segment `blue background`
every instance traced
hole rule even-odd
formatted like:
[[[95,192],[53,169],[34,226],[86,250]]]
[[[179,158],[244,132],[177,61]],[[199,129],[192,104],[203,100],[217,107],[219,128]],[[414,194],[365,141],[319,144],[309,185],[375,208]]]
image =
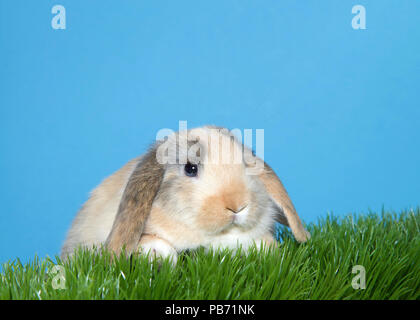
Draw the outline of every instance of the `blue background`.
[[[212,124],[234,128],[265,129],[265,159],[277,172],[285,184],[304,222],[311,222],[331,211],[338,215],[384,209],[402,210],[417,206],[420,199],[419,141],[420,107],[420,0],[370,1],[361,0],[285,1],[246,1],[242,0],[204,1],[30,1],[0,0],[0,262],[17,257],[27,260],[36,254],[52,256],[57,253],[73,218],[93,187],[132,158],[142,153],[161,128],[178,129],[178,120],[187,120],[189,127]],[[56,3],[66,7],[67,30],[55,30],[51,28],[52,8]],[[364,4],[367,15],[367,30],[352,30],[352,6]]]

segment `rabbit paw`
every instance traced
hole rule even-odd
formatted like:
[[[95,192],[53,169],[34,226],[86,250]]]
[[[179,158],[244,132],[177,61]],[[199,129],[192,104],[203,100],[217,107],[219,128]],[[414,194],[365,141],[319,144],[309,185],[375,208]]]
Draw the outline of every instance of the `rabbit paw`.
[[[166,241],[162,239],[155,236],[149,235],[143,235],[140,240],[138,249],[142,254],[148,254],[150,260],[160,259],[164,259],[169,258],[169,260],[174,266],[177,261],[177,253],[175,249]]]

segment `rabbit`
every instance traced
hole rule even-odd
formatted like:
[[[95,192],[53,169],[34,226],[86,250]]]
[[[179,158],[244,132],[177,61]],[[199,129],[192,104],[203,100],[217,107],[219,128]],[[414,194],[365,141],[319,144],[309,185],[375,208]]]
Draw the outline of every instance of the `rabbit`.
[[[276,221],[290,227],[297,242],[305,242],[310,238],[310,234],[304,227],[282,183],[270,166],[256,156],[255,164],[245,160],[244,153],[255,155],[225,128],[210,126],[205,126],[175,133],[151,146],[147,153],[130,161],[119,170],[105,180],[94,190],[75,218],[64,242],[61,252],[62,259],[69,257],[79,245],[90,248],[103,245],[116,254],[120,253],[123,247],[128,254],[143,252],[164,258],[168,257],[175,263],[179,252],[200,247],[247,248],[254,244],[272,245],[275,241],[274,228]],[[162,161],[172,150],[179,150],[173,161]],[[213,140],[215,133],[229,142],[222,146],[219,139]],[[252,169],[257,169],[258,160],[262,166],[252,174]]]

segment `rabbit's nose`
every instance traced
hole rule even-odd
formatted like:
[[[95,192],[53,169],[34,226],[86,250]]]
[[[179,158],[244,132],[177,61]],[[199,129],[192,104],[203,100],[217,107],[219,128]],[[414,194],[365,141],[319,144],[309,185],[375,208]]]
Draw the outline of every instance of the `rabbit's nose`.
[[[248,205],[244,205],[242,206],[229,206],[225,208],[229,210],[230,211],[231,211],[236,214],[240,212],[246,208],[247,206]]]

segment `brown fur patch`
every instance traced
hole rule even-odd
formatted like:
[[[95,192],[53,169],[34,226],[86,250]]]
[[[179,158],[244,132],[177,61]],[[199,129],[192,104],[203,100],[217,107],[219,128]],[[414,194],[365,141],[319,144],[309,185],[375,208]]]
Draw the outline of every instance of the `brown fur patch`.
[[[210,232],[216,232],[220,231],[232,221],[232,212],[226,209],[224,200],[222,196],[209,196],[204,202],[199,215],[197,219],[198,224],[204,229]]]
[[[246,186],[242,183],[235,181],[229,184],[225,187],[221,193],[221,197],[223,201],[225,208],[230,210],[234,212],[238,212],[241,208],[245,206],[247,198],[246,195]]]
[[[233,214],[238,211],[247,204],[247,194],[245,185],[241,182],[237,181],[229,181],[217,195],[207,197],[203,204],[198,217],[198,222],[203,228],[216,231],[225,227],[232,221]]]
[[[283,215],[277,215],[277,221],[285,225],[290,227],[295,237],[299,242],[303,242],[307,241],[310,237],[309,233],[305,230],[292,202],[291,201],[285,188],[280,180],[268,164],[265,163],[265,168],[263,173],[259,177],[265,186],[267,191],[279,207],[283,209]]]
[[[156,159],[156,148],[152,148],[139,163],[130,177],[126,187],[111,231],[106,241],[106,246],[111,250],[118,254],[125,245],[126,252],[130,254],[136,249],[145,225],[145,222],[150,213],[153,201],[162,181],[164,172],[163,165],[159,164]]]

